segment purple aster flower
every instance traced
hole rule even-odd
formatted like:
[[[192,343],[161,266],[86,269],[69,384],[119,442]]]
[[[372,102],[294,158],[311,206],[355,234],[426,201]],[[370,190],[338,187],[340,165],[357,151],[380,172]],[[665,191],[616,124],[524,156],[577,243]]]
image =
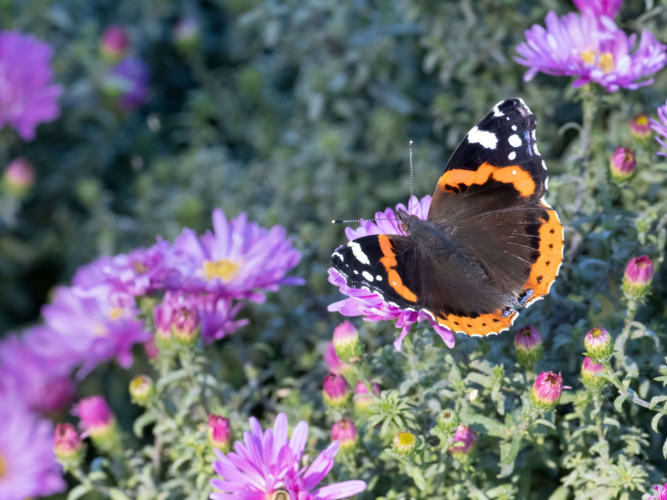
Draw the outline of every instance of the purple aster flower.
[[[656,491],[656,495],[651,496],[646,500],[667,500],[667,483],[663,484],[665,485],[657,485],[653,487]]]
[[[175,242],[170,268],[173,273],[167,281],[167,288],[195,292],[209,292],[217,296],[233,298],[246,298],[261,303],[265,297],[261,291],[277,291],[281,285],[299,285],[305,283],[301,278],[285,277],[285,274],[299,263],[301,257],[299,252],[292,247],[290,240],[285,237],[285,229],[281,226],[277,225],[268,230],[253,222],[248,222],[245,212],[229,222],[222,210],[217,209],[213,211],[213,232],[209,231],[199,237],[192,229],[185,229]]]
[[[12,392],[29,408],[34,411],[44,413],[52,413],[60,411],[71,403],[75,389],[67,369],[63,369],[55,359],[39,355],[33,348],[30,333],[21,337],[14,335],[5,338],[0,344],[0,392]]]
[[[48,496],[64,490],[65,484],[62,478],[62,468],[56,461],[53,445],[54,428],[52,422],[38,417],[10,395],[0,393],[0,423],[0,493],[2,500],[20,500],[26,498]]]
[[[667,63],[666,47],[657,41],[653,34],[643,29],[639,43],[635,50],[637,35],[629,36],[615,25],[611,19],[594,15],[591,10],[580,13],[571,13],[559,18],[552,10],[546,17],[546,29],[539,25],[534,25],[525,32],[526,41],[518,45],[516,49],[520,57],[515,57],[515,61],[530,68],[524,75],[524,81],[529,81],[539,72],[559,76],[576,76],[573,87],[578,87],[591,82],[599,84],[608,92],[615,92],[622,88],[635,89],[653,83],[652,79],[645,80],[641,79],[662,69]]]
[[[115,357],[124,368],[129,367],[132,362],[131,350],[133,345],[147,340],[150,336],[144,329],[143,323],[136,318],[137,311],[132,307],[115,307],[111,301],[111,289],[107,284],[86,290],[79,287],[61,287],[56,292],[53,302],[41,310],[47,326],[33,330],[34,342],[42,344],[41,348],[48,351],[50,356],[69,368],[82,364],[82,374],[86,374],[98,364]]]
[[[338,287],[341,293],[349,297],[329,305],[327,310],[338,312],[345,316],[362,316],[364,321],[395,321],[396,328],[401,328],[401,332],[398,338],[394,343],[396,350],[400,352],[402,341],[409,332],[412,325],[417,322],[429,321],[435,330],[449,348],[453,347],[455,342],[453,332],[443,326],[436,323],[427,313],[420,311],[409,311],[401,309],[384,301],[380,295],[361,289],[352,288],[346,285],[344,278],[337,273],[334,268],[329,268],[329,282]],[[368,235],[381,234],[404,234],[401,228],[401,223],[393,209],[388,208],[383,212],[376,212],[375,217],[376,221],[363,220],[361,226],[355,229],[349,227],[344,230],[349,241]],[[407,209],[403,204],[397,204],[396,210],[402,210],[423,220],[427,219],[432,197],[428,195],[419,200],[414,196],[410,198]]]
[[[581,12],[590,11],[595,15],[600,17],[603,16],[613,19],[621,7],[622,0],[573,0],[573,2]]]
[[[58,85],[51,84],[52,76],[51,59],[53,50],[49,45],[31,36],[12,31],[0,31],[0,128],[7,124],[13,127],[22,139],[29,141],[35,137],[35,129],[38,124],[56,119],[61,113],[57,102],[63,89]]]
[[[660,107],[658,107],[657,112],[659,120],[651,119],[651,127],[656,134],[655,139],[666,151],[657,153],[658,155],[667,156],[667,100],[664,105]]]
[[[210,498],[214,500],[230,500],[242,498],[248,500],[265,500],[281,490],[292,499],[307,500],[329,500],[347,498],[364,490],[366,486],[365,481],[355,480],[328,485],[314,490],[332,468],[339,445],[336,441],[323,451],[306,468],[300,465],[307,439],[308,425],[303,421],[299,422],[289,438],[287,417],[281,413],[276,418],[273,429],[263,431],[258,421],[254,418],[250,418],[250,431],[244,433],[244,442],[236,442],[233,447],[235,451],[226,455],[214,448],[218,459],[213,466],[215,472],[223,479],[211,479],[211,485],[218,491],[211,494]]]
[[[150,73],[148,67],[144,61],[136,57],[128,57],[112,67],[108,70],[103,83],[103,91],[108,95],[118,99],[118,104],[121,109],[130,110],[138,107],[145,101],[148,91],[148,81],[150,77]]]
[[[198,312],[201,325],[201,332],[202,338],[205,344],[221,339],[232,334],[249,323],[249,319],[235,319],[236,315],[244,305],[240,302],[234,303],[234,300],[224,297],[218,297],[208,294],[199,298],[198,305]]]

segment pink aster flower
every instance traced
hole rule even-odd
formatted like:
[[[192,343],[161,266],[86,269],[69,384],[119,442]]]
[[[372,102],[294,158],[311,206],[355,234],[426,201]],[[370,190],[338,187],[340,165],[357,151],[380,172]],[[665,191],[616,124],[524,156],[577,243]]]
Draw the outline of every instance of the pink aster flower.
[[[52,77],[51,59],[53,51],[49,45],[31,36],[12,31],[0,31],[0,128],[7,124],[13,127],[21,138],[27,141],[34,139],[36,125],[57,119],[60,113],[58,101],[62,91],[61,87],[51,83]]]
[[[563,381],[561,373],[557,373],[550,371],[548,372],[541,372],[537,377],[531,390],[531,400],[537,408],[546,409],[553,409],[559,403],[563,388]]]
[[[589,9],[582,13],[571,13],[559,18],[553,10],[546,15],[546,29],[539,25],[534,25],[525,32],[526,41],[518,45],[516,49],[519,56],[515,57],[515,61],[530,68],[524,75],[524,81],[530,81],[538,72],[558,76],[576,76],[573,87],[579,87],[591,82],[599,84],[608,92],[615,92],[622,88],[635,89],[652,83],[653,79],[643,80],[647,76],[661,70],[667,63],[666,47],[662,44],[648,30],[643,30],[638,44],[636,47],[637,36],[633,34],[629,36],[615,25],[611,19],[594,15]]]
[[[621,7],[622,0],[573,0],[573,2],[580,11],[584,12],[588,10],[592,12],[595,15],[600,17],[603,16],[613,19]]]
[[[658,155],[667,156],[667,100],[664,105],[660,107],[658,107],[657,112],[659,120],[651,119],[651,127],[656,134],[655,137],[656,141],[665,149],[665,151],[659,152]]]
[[[401,332],[394,344],[397,351],[401,351],[401,343],[414,323],[428,321],[449,348],[453,347],[455,342],[453,333],[447,328],[436,323],[427,313],[419,311],[409,311],[401,309],[384,301],[380,295],[361,289],[352,288],[347,286],[343,277],[338,274],[334,268],[329,268],[329,282],[338,287],[341,293],[349,297],[329,305],[328,310],[332,312],[336,311],[345,316],[362,316],[364,321],[395,321],[396,328],[401,328]],[[376,212],[375,217],[376,221],[362,221],[360,227],[353,229],[348,227],[344,230],[349,241],[368,235],[381,234],[404,234],[401,228],[401,223],[395,211],[388,207],[384,212]],[[396,205],[396,211],[402,210],[426,221],[432,198],[428,195],[419,200],[414,196],[410,198],[407,209],[403,204]]]
[[[51,421],[40,419],[23,405],[6,394],[0,393],[0,423],[0,494],[0,498],[7,500],[18,500],[29,498],[48,496],[64,490],[65,484],[62,478],[62,468],[56,461],[53,445],[54,430]]]
[[[167,288],[193,292],[209,292],[215,295],[238,299],[245,298],[261,303],[265,297],[262,291],[277,291],[281,285],[299,285],[305,283],[301,278],[285,277],[286,273],[298,264],[301,257],[299,251],[293,248],[282,226],[277,225],[268,230],[253,222],[248,222],[246,214],[242,214],[229,222],[222,210],[216,208],[213,212],[213,232],[209,231],[199,237],[192,229],[185,229],[174,243],[170,269],[173,273],[167,283]]]
[[[646,500],[667,500],[667,483],[663,484],[665,485],[657,485],[653,487],[656,491],[656,495],[651,496]]]
[[[107,28],[102,35],[100,42],[100,50],[103,56],[110,62],[116,62],[123,58],[129,49],[130,41],[127,31],[123,26],[113,25]]]
[[[250,431],[244,433],[243,442],[234,443],[234,451],[226,455],[214,448],[218,459],[213,466],[214,470],[222,479],[211,479],[211,485],[218,491],[211,494],[210,498],[214,500],[231,500],[235,499],[256,500],[265,500],[280,491],[285,492],[291,499],[306,500],[330,500],[347,498],[364,490],[367,484],[363,481],[355,480],[338,483],[315,489],[332,468],[339,446],[337,440],[323,451],[306,468],[300,465],[307,439],[308,425],[303,421],[299,422],[289,438],[287,417],[281,413],[276,418],[273,429],[263,430],[256,418],[250,418]]]

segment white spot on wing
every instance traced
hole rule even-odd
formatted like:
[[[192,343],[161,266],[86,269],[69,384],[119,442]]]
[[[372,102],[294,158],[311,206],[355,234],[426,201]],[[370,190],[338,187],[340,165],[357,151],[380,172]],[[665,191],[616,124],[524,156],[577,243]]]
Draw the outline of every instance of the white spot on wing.
[[[372,274],[371,275],[368,271],[364,271],[363,270],[362,275],[367,281],[372,282],[374,281],[374,278]]]
[[[501,101],[501,102],[497,104],[492,108],[493,110],[493,116],[500,117],[504,116],[504,114],[503,112],[499,110],[499,105],[504,101]]]
[[[361,263],[366,265],[370,265],[370,261],[366,255],[361,248],[360,244],[354,241],[348,242],[348,247],[350,247],[355,258]]]
[[[520,138],[517,134],[512,134],[508,139],[509,144],[513,147],[517,148],[517,147],[521,146],[522,142]]]
[[[377,281],[382,281],[382,277],[381,275],[377,275],[376,278]]]
[[[497,145],[498,141],[497,137],[494,133],[487,131],[479,130],[476,125],[468,134],[468,142],[473,143],[479,144],[484,147],[488,149],[495,149]]]
[[[516,131],[517,130],[517,126],[516,125],[512,125],[512,127],[511,127],[513,131]]]
[[[513,151],[509,153],[508,158],[511,161],[515,159],[516,157],[517,156],[515,151]]]

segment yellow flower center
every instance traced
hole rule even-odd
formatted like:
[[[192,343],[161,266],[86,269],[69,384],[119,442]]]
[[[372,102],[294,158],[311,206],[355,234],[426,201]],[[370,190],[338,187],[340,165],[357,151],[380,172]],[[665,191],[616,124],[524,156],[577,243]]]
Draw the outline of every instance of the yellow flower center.
[[[590,331],[592,337],[595,338],[596,338],[602,335],[602,330],[599,328],[595,328]]]
[[[643,115],[636,118],[636,124],[643,126],[648,124],[648,117]]]
[[[120,318],[123,314],[123,310],[122,308],[114,307],[109,314],[109,316],[112,320],[116,320]]]
[[[395,440],[397,445],[403,447],[413,447],[416,443],[416,439],[413,433],[407,432],[401,432],[396,435]]]
[[[580,55],[584,63],[593,65],[597,62],[597,66],[606,74],[612,72],[615,68],[614,58],[612,53],[608,52],[599,52],[588,49],[581,52]]]
[[[144,274],[149,269],[144,264],[139,261],[134,260],[136,261],[132,261],[131,266],[138,274]]]
[[[223,281],[230,281],[237,273],[240,267],[240,264],[227,259],[221,259],[217,261],[204,261],[203,268],[204,275],[207,280],[211,280],[215,278],[219,278]]]
[[[6,474],[7,467],[5,462],[1,456],[0,457],[0,480],[3,479],[3,478]]]

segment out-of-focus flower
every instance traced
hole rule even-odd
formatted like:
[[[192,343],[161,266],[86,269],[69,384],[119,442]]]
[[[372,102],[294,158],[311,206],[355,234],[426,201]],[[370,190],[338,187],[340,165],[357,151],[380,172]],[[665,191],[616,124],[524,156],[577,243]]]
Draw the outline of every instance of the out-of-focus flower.
[[[596,375],[604,371],[604,366],[593,362],[589,356],[585,356],[583,361],[581,370],[582,382],[587,389],[591,391],[599,391],[607,382],[605,378]]]
[[[66,423],[58,423],[55,428],[54,437],[54,450],[57,457],[62,461],[66,463],[77,463],[82,457],[84,446],[80,436],[72,424]]]
[[[325,376],[323,384],[323,395],[326,403],[333,408],[340,409],[348,406],[351,398],[350,389],[349,385],[344,376],[331,373]]]
[[[208,422],[208,438],[211,445],[222,453],[226,453],[229,451],[231,440],[231,432],[230,421],[226,418],[218,415],[210,414]]]
[[[15,31],[0,31],[0,90],[0,128],[7,124],[14,128],[22,139],[28,141],[34,139],[36,128],[38,124],[55,120],[60,114],[58,100],[62,92],[62,87],[51,83],[53,74],[51,66],[52,48],[47,44],[29,35],[25,35]]]
[[[651,119],[651,127],[656,134],[655,137],[656,141],[665,149],[665,151],[659,152],[658,155],[663,156],[667,156],[667,100],[663,106],[658,107],[657,112],[659,120]]]
[[[354,410],[357,415],[367,415],[370,411],[370,406],[374,399],[373,395],[369,393],[366,383],[362,381],[358,381],[355,388],[353,399]],[[373,392],[376,396],[380,396],[380,386],[376,383],[372,383]]]
[[[560,372],[557,374],[551,371],[547,372],[542,372],[538,375],[534,384],[531,390],[531,400],[536,407],[542,409],[553,409],[559,403],[563,387],[563,380]]]
[[[125,56],[129,47],[130,43],[129,37],[125,28],[117,25],[112,25],[107,28],[102,35],[100,42],[100,52],[105,59],[110,62],[117,62]]]
[[[663,484],[665,485],[657,485],[653,487],[656,491],[656,495],[651,496],[646,500],[667,500],[667,483]]]
[[[35,181],[35,170],[32,164],[24,157],[19,157],[10,162],[3,174],[3,183],[7,191],[18,198],[23,198],[29,192]]]
[[[71,403],[75,390],[74,385],[68,374],[69,370],[62,367],[57,360],[38,354],[32,344],[32,337],[29,331],[21,337],[14,335],[9,336],[0,343],[0,392],[10,392],[21,398],[29,409],[42,413],[55,413],[62,410]]]
[[[573,2],[581,12],[590,11],[596,16],[604,16],[613,19],[621,7],[622,0],[573,0]]]
[[[610,357],[612,355],[614,348],[614,342],[609,333],[604,328],[598,327],[594,327],[585,334],[584,341],[586,352],[591,359],[595,361],[603,360]]]
[[[428,321],[449,348],[453,347],[455,342],[453,332],[437,323],[425,312],[404,310],[386,302],[377,294],[361,289],[352,288],[347,286],[343,277],[336,272],[334,268],[329,268],[329,282],[338,288],[341,293],[349,297],[329,305],[328,310],[350,317],[355,316],[362,316],[364,321],[395,321],[395,326],[402,329],[398,338],[394,343],[396,350],[400,351],[402,341],[409,332],[412,325],[417,322]],[[400,221],[393,209],[388,208],[383,212],[376,212],[375,217],[376,221],[362,221],[360,227],[353,229],[349,227],[345,229],[346,237],[351,241],[366,235],[383,234],[403,234]],[[413,196],[409,201],[407,209],[403,204],[397,205],[396,210],[402,210],[421,219],[426,220],[431,202],[431,196],[426,196],[420,200]]]
[[[156,359],[159,355],[159,349],[156,345],[154,336],[146,341],[143,345],[144,346],[144,350],[148,359],[152,360]]]
[[[542,358],[543,350],[543,343],[541,338],[537,329],[531,326],[527,326],[517,331],[514,340],[515,353],[518,361],[524,368],[532,370],[538,361]]]
[[[167,288],[196,293],[211,293],[218,297],[225,297],[239,299],[245,298],[261,303],[265,297],[263,291],[277,291],[281,285],[299,285],[304,283],[303,278],[285,277],[287,272],[297,265],[301,257],[299,252],[291,246],[291,241],[285,237],[285,229],[281,226],[277,225],[268,230],[248,221],[245,213],[229,222],[222,210],[217,209],[213,211],[213,232],[208,231],[199,237],[192,229],[185,229],[174,243],[174,250],[170,264],[170,278],[167,284]]]
[[[351,362],[356,359],[357,359],[364,353],[358,333],[354,325],[348,321],[344,321],[334,329],[333,338],[333,343],[337,354],[340,359],[347,362]]]
[[[612,179],[620,183],[627,181],[634,175],[636,166],[636,160],[634,152],[628,148],[622,147],[618,147],[610,158],[609,166]]]
[[[366,487],[366,482],[355,480],[338,483],[322,487],[314,490],[332,468],[339,445],[335,442],[322,452],[306,468],[300,465],[307,439],[308,427],[306,421],[299,422],[289,438],[287,417],[280,413],[276,418],[273,429],[263,431],[258,421],[254,418],[250,418],[250,431],[244,434],[244,442],[235,442],[234,451],[226,455],[215,449],[218,459],[213,466],[215,471],[222,479],[211,479],[211,485],[218,491],[211,494],[210,498],[214,500],[227,500],[231,498],[270,498],[278,491],[285,491],[290,499],[327,500],[347,498],[363,491]]]
[[[630,133],[633,138],[640,140],[645,140],[649,139],[652,135],[651,123],[650,119],[647,115],[643,114],[638,114],[631,119],[629,125]]]
[[[0,478],[0,486],[1,498],[9,500],[18,500],[27,498],[48,496],[61,491],[66,487],[61,475],[62,467],[57,463],[53,447],[54,430],[51,421],[40,419],[17,400],[6,394],[0,394],[1,401],[0,408]]]
[[[146,99],[148,92],[148,82],[150,77],[150,73],[147,65],[142,59],[135,57],[128,57],[117,64],[109,68],[103,80],[102,87],[103,92],[117,103],[120,109],[127,110],[134,109],[143,104]]]
[[[340,449],[343,453],[348,453],[354,450],[356,447],[358,439],[357,431],[354,422],[349,419],[343,419],[334,423],[331,430],[331,437],[332,441],[339,441]]]
[[[615,25],[610,18],[596,16],[589,9],[582,13],[571,13],[559,18],[553,10],[546,15],[546,29],[539,25],[535,25],[525,32],[526,41],[518,45],[516,49],[519,56],[515,57],[515,61],[530,68],[523,77],[525,81],[531,80],[538,72],[558,76],[576,76],[573,87],[579,87],[591,82],[599,84],[608,92],[615,92],[622,88],[635,89],[653,83],[652,79],[642,80],[646,77],[662,69],[667,63],[666,47],[662,44],[648,30],[643,30],[638,46],[633,52],[637,38],[634,34],[629,36]]]
[[[454,438],[454,444],[447,450],[451,455],[460,460],[468,456],[472,450],[477,446],[478,439],[472,430],[468,427],[462,424],[459,424],[456,430]]]
[[[408,431],[402,431],[395,435],[392,441],[392,450],[399,455],[404,456],[408,456],[414,453],[417,445],[417,441],[416,436],[412,433]]]
[[[136,318],[137,310],[129,307],[122,308],[114,306],[111,302],[111,290],[109,286],[103,285],[85,291],[79,287],[62,287],[56,290],[53,302],[41,309],[47,328],[35,329],[31,333],[35,342],[42,343],[41,348],[49,351],[49,356],[69,369],[82,364],[82,374],[87,373],[100,363],[115,357],[121,366],[128,368],[132,363],[132,345],[148,340],[149,334],[144,329],[143,323]]]
[[[85,431],[84,436],[90,436],[96,446],[107,451],[114,449],[119,442],[120,437],[115,417],[104,398],[100,396],[92,396],[83,399],[76,405],[72,413],[80,418],[81,426]]]
[[[338,356],[333,342],[328,342],[327,347],[324,354],[324,360],[328,368],[328,372],[339,374],[344,374],[352,369],[351,365],[347,363],[343,363]]]
[[[623,291],[628,295],[634,297],[642,297],[648,292],[653,278],[653,267],[651,259],[646,255],[643,256],[631,258],[626,267],[623,280]]]
[[[131,380],[129,387],[129,391],[132,401],[139,405],[144,406],[151,400],[155,393],[155,385],[152,379],[146,375],[138,375]]]
[[[183,53],[188,54],[198,49],[200,38],[200,27],[198,21],[192,17],[183,17],[175,26],[172,35],[175,46]]]
[[[456,412],[449,409],[445,409],[438,413],[438,415],[436,418],[436,423],[437,427],[438,427],[446,432],[451,432],[458,428],[459,424],[459,418]]]
[[[235,319],[236,315],[243,306],[242,302],[235,303],[232,299],[225,297],[216,297],[212,294],[206,294],[198,298],[198,306],[197,311],[200,319],[202,340],[206,344],[221,339],[230,335],[249,323],[249,319]]]

